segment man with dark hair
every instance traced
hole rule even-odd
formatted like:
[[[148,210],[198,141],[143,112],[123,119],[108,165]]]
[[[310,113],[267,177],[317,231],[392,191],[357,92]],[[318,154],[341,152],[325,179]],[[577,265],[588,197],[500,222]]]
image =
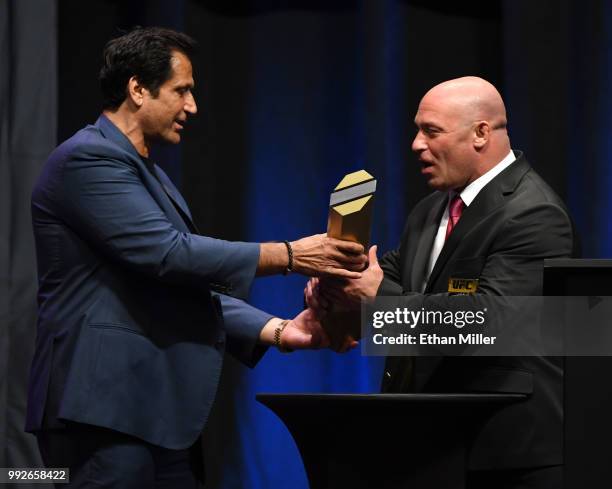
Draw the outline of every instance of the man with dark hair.
[[[385,254],[379,264],[374,246],[369,252],[369,265],[360,278],[347,280],[311,279],[307,290],[309,304],[317,305],[317,293],[348,308],[358,308],[361,300],[382,296],[403,296],[402,304],[410,310],[453,310],[462,298],[453,296],[449,280],[453,277],[466,278],[477,285],[472,291],[475,305],[482,296],[536,296],[542,294],[543,259],[577,256],[578,246],[572,222],[562,201],[531,167],[522,152],[512,150],[506,127],[506,111],[501,95],[492,84],[478,77],[464,77],[439,84],[426,93],[420,103],[415,119],[417,130],[412,146],[421,164],[421,172],[434,192],[417,204],[408,218],[399,247]],[[497,412],[474,435],[468,462],[467,488],[556,489],[562,486],[562,393],[563,365],[561,359],[546,357],[388,357],[381,386],[384,392],[481,392],[526,394],[527,399]]]
[[[260,244],[224,241],[199,235],[184,199],[163,171],[149,159],[151,145],[156,141],[178,144],[186,117],[196,114],[191,59],[194,43],[188,36],[162,28],[137,29],[108,43],[100,76],[105,108],[97,123],[84,128],[58,147],[48,159],[31,197],[39,276],[39,316],[36,349],[31,370],[26,430],[36,433],[43,458],[48,467],[70,467],[71,487],[153,488],[196,488],[197,463],[189,456],[206,422],[217,387],[224,349],[249,365],[255,365],[269,344],[285,350],[327,347],[329,340],[309,308],[290,320],[280,320],[243,302],[254,276],[293,271],[311,276],[325,275],[357,278],[365,262],[362,246],[317,235],[290,242]],[[348,338],[341,351],[356,345]]]
[[[196,50],[196,45],[194,40],[185,34],[168,29],[153,27],[145,29],[136,29],[120,37],[113,39],[107,43],[103,56],[103,65],[100,71],[99,77],[104,109],[116,109],[122,104],[126,97],[126,87],[129,80],[134,74],[138,74],[139,82],[149,90],[153,96],[157,96],[161,85],[170,78],[172,74],[171,59],[174,52],[180,52],[191,60]]]

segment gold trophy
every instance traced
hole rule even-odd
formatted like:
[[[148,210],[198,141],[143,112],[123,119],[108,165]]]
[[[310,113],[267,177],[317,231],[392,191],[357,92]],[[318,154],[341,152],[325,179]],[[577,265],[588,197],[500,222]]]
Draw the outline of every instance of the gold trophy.
[[[356,242],[364,246],[366,253],[369,247],[371,231],[372,213],[376,183],[375,178],[363,169],[346,175],[336,187],[330,197],[327,235],[334,238]],[[360,338],[360,311],[342,311],[332,305],[331,310],[323,321],[323,326],[331,340],[332,346],[339,346],[343,344],[344,338],[348,335],[356,339]]]

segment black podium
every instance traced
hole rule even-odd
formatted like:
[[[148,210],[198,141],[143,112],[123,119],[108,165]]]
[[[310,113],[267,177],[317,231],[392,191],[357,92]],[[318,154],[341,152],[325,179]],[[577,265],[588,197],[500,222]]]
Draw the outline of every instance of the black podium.
[[[372,489],[460,489],[464,487],[468,448],[473,434],[488,417],[509,404],[522,401],[526,396],[519,394],[257,394],[257,400],[268,407],[281,418],[291,433],[301,454],[311,489]]]

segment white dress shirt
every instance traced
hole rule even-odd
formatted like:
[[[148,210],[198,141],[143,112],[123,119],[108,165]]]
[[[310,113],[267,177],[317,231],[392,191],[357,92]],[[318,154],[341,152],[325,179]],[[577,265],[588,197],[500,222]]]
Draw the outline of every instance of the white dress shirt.
[[[487,172],[465,187],[459,194],[466,207],[472,203],[480,191],[495,177],[514,162],[516,158],[512,150],[501,161]],[[423,282],[421,292],[425,290],[426,284],[444,245],[447,225],[449,218],[449,203],[457,193],[451,190],[448,194],[448,202],[441,220],[431,252],[427,272]]]

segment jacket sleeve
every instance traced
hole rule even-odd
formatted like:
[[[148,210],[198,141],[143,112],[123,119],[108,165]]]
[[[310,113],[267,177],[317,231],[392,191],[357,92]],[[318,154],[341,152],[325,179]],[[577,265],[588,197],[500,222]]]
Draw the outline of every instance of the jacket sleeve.
[[[266,323],[275,316],[258,309],[239,299],[222,294],[212,293],[220,301],[225,329],[227,336],[227,351],[238,360],[250,367],[254,367],[265,353],[268,347],[258,343],[260,333]]]
[[[379,263],[384,273],[383,280],[380,285],[377,294],[379,296],[395,296],[402,295],[403,291],[401,284],[400,267],[400,251],[397,249],[385,253]]]
[[[100,158],[82,151],[75,151],[73,156],[62,164],[59,174],[59,185],[49,188],[59,188],[58,192],[50,197],[57,207],[58,214],[75,233],[110,259],[139,273],[165,282],[206,286],[211,283],[225,283],[233,294],[239,297],[246,297],[256,270],[259,254],[259,245],[254,243],[230,242],[183,232],[174,227],[143,183],[136,166],[118,156],[107,156]]]

